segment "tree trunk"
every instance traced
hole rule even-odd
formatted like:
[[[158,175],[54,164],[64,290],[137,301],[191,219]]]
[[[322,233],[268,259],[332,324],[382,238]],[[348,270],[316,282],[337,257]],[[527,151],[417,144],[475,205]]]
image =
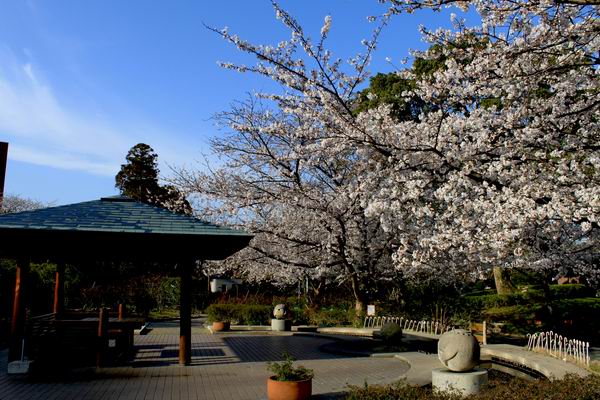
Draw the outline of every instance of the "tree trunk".
[[[545,315],[542,315],[542,318],[547,325],[549,324],[552,331],[557,329],[554,312],[552,305],[553,296],[550,287],[549,282],[552,276],[552,273],[542,273],[541,275],[542,279],[541,284],[544,295],[544,301]]]
[[[493,272],[497,293],[498,294],[509,294],[514,292],[515,288],[513,284],[510,279],[509,271],[503,268],[499,267],[493,267]]]
[[[365,308],[365,303],[363,300],[357,299],[355,301],[355,311],[357,315],[361,315],[364,313],[366,306]]]
[[[354,323],[356,326],[360,326],[362,319],[365,314],[365,296],[362,290],[361,291],[361,286],[355,274],[351,274],[351,281],[353,293],[355,300],[355,314]]]

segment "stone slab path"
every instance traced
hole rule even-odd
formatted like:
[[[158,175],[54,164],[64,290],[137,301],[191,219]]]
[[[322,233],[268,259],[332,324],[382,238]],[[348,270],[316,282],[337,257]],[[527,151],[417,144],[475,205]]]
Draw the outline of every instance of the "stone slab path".
[[[178,330],[176,324],[162,324],[153,326],[149,334],[135,337],[137,352],[135,359],[129,366],[102,369],[65,378],[60,381],[35,381],[6,375],[6,352],[0,353],[0,400],[35,399],[51,400],[88,399],[208,399],[212,400],[245,399],[266,399],[267,362],[280,360],[282,352],[286,351],[298,359],[298,363],[314,370],[313,391],[320,398],[338,398],[340,392],[346,390],[349,384],[354,385],[391,383],[401,378],[409,369],[409,364],[396,358],[349,357],[322,352],[319,348],[334,339],[303,335],[299,336],[266,334],[238,333],[210,335],[199,326],[194,326],[192,339],[193,355],[193,366],[184,367],[178,366]]]

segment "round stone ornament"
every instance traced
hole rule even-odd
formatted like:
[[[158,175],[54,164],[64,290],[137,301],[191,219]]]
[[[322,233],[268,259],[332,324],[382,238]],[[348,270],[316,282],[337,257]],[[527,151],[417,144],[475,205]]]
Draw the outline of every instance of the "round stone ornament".
[[[438,358],[445,367],[454,372],[464,372],[472,369],[479,364],[480,358],[480,347],[475,337],[469,331],[462,329],[455,329],[441,335],[438,344]]]
[[[280,319],[284,319],[288,312],[286,305],[284,304],[279,304],[275,306],[273,314],[275,318]]]

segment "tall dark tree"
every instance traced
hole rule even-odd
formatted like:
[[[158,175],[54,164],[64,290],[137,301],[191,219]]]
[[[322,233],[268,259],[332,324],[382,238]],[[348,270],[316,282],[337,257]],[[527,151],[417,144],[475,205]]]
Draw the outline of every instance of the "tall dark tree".
[[[148,203],[150,198],[158,194],[160,186],[158,182],[159,171],[157,160],[157,155],[149,145],[143,143],[139,143],[131,148],[126,157],[127,163],[121,165],[121,169],[116,176],[116,187],[120,190],[123,195]]]
[[[192,213],[191,207],[184,195],[174,187],[170,185],[162,186],[159,182],[158,156],[150,146],[144,143],[139,143],[130,149],[126,157],[127,162],[121,165],[121,169],[117,174],[115,178],[115,185],[120,191],[122,195],[127,196],[145,203],[159,206],[175,212],[188,215]]]
[[[390,114],[397,120],[401,121],[412,120],[417,120],[425,105],[423,101],[415,97],[408,100],[402,97],[403,92],[414,89],[414,82],[403,78],[394,73],[378,73],[370,79],[370,83],[369,87],[360,92],[355,103],[355,112],[357,113],[365,111],[369,109],[376,108],[383,104],[387,104],[391,106]]]

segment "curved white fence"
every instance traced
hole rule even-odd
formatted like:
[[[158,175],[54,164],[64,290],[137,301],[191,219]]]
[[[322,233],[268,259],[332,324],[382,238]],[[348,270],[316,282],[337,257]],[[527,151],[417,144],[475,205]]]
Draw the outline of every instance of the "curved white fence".
[[[380,328],[387,323],[395,323],[401,326],[404,331],[411,331],[421,333],[436,334],[441,334],[451,329],[451,326],[442,323],[438,321],[428,320],[415,320],[405,319],[404,317],[384,316],[373,317],[372,315],[365,318],[363,326],[365,328]]]
[[[578,340],[569,339],[551,331],[548,332],[542,332],[531,334],[527,334],[528,340],[527,349],[533,351],[538,351],[563,360],[564,361],[573,361],[579,364],[585,365],[589,367],[590,360],[589,351],[590,343]]]

